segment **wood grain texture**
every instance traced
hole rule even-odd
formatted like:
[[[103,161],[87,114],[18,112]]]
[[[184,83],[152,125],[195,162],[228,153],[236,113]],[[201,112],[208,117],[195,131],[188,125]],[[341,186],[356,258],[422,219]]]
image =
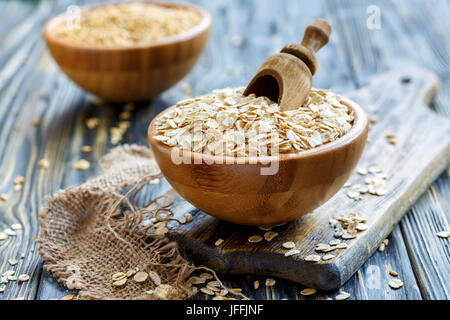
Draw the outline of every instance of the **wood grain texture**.
[[[450,29],[448,4],[445,0],[429,1],[377,1],[382,13],[382,30],[369,31],[366,27],[366,9],[374,1],[324,1],[288,0],[278,1],[194,0],[194,4],[202,6],[213,14],[214,21],[210,41],[202,57],[182,83],[190,85],[194,95],[207,93],[216,88],[245,85],[266,57],[278,51],[284,44],[296,42],[310,21],[318,17],[325,17],[333,27],[333,33],[327,46],[316,55],[320,65],[314,79],[314,86],[318,88],[331,88],[340,93],[348,92],[369,82],[377,72],[405,66],[421,65],[431,69],[440,77],[442,87],[432,106],[442,115],[450,115],[448,88],[449,81],[448,62],[449,42],[446,30]],[[42,26],[49,17],[64,11],[69,4],[88,5],[93,1],[63,1],[24,2],[18,1],[0,2],[0,157],[0,193],[11,192],[12,179],[19,174],[26,176],[24,189],[28,190],[20,202],[12,198],[6,203],[0,203],[0,230],[17,220],[23,223],[29,237],[37,235],[36,217],[38,208],[43,205],[45,196],[65,187],[78,184],[96,172],[95,166],[89,171],[79,172],[72,169],[73,162],[82,157],[93,163],[112,146],[109,142],[109,128],[117,124],[121,105],[100,106],[61,74],[46,50],[40,34]],[[449,262],[437,257],[448,252],[448,241],[439,239],[440,248],[424,248],[423,241],[434,243],[435,234],[422,232],[417,219],[410,218],[410,227],[403,232],[400,227],[395,228],[386,252],[375,252],[356,274],[341,288],[352,295],[350,299],[409,299],[434,298],[448,299],[443,291]],[[16,270],[32,270],[32,279],[26,284],[10,283],[0,299],[11,299],[23,294],[27,299],[59,298],[68,293],[46,273],[42,273],[37,252],[31,252],[33,242],[21,237],[21,241],[0,242],[0,272],[11,268],[5,261],[11,252],[25,251],[26,257]],[[338,291],[321,291],[314,296],[304,297],[298,293],[305,287],[278,277],[276,286],[270,289],[263,286],[266,276],[233,276],[221,275],[228,286],[242,288],[245,294],[254,299],[317,299],[334,298]],[[123,142],[147,144],[145,131],[151,119],[163,109],[184,97],[181,83],[148,103],[139,104],[130,120],[133,125],[125,134]],[[432,221],[438,222],[432,227],[442,231],[446,221],[437,217],[443,212],[448,215],[450,180],[445,174],[433,186],[437,196],[427,191],[415,205]],[[399,273],[406,286],[396,291],[387,289],[385,271],[391,266]],[[83,121],[92,116],[101,117],[101,125],[95,130],[87,130]],[[51,168],[43,172],[35,162],[44,156],[51,159]],[[378,267],[382,286],[371,286]],[[91,145],[94,150],[89,154],[80,153],[83,144]],[[37,128],[28,125],[32,119],[41,119],[41,125]],[[261,283],[259,290],[252,289],[255,278]],[[404,225],[408,217],[415,217],[414,211],[410,211],[400,225]],[[360,36],[353,39],[348,35],[348,28]],[[409,258],[417,259],[419,254],[422,262],[411,264]],[[409,237],[417,237],[416,241],[407,243],[403,240]],[[14,125],[20,125],[21,131],[13,131]],[[438,210],[428,210],[433,203]],[[198,299],[205,299],[206,295],[197,295]]]

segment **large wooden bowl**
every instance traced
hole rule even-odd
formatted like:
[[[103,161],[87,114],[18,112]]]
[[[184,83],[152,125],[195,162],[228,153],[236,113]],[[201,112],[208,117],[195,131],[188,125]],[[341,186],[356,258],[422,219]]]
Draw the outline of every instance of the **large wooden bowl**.
[[[198,11],[202,16],[201,22],[191,29],[177,35],[146,43],[123,47],[118,46],[112,47],[75,44],[63,41],[55,36],[55,26],[67,20],[69,16],[65,13],[55,17],[46,23],[43,29],[43,36],[52,55],[65,74],[82,88],[106,100],[120,102],[148,100],[174,85],[186,75],[194,65],[204,48],[207,40],[211,24],[211,16],[203,9],[190,5],[166,3],[156,3],[166,7],[188,7]],[[91,6],[82,8],[82,12],[97,7],[110,4]]]
[[[311,212],[332,197],[345,183],[358,163],[366,142],[368,130],[368,121],[364,110],[354,102],[344,99],[344,103],[354,112],[355,118],[351,130],[339,139],[310,150],[289,154],[283,154],[278,157],[264,157],[278,163],[279,169],[275,175],[260,175],[260,169],[267,166],[260,163],[251,164],[253,159],[249,158],[245,159],[245,164],[207,164],[218,160],[218,157],[185,151],[185,155],[192,160],[195,155],[201,164],[175,164],[171,159],[172,148],[165,145],[153,138],[155,119],[151,123],[148,130],[149,142],[161,171],[172,186],[180,195],[197,208],[222,220],[245,225],[271,225],[290,221]],[[172,107],[160,113],[157,117],[171,111]],[[229,158],[230,162],[238,158]]]

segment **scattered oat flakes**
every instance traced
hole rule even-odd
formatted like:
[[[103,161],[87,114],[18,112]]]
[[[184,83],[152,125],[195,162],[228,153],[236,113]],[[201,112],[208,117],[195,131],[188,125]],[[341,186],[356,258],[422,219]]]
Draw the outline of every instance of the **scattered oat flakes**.
[[[83,147],[82,145],[81,151],[84,153],[90,153],[92,151],[92,147],[88,145],[84,145]]]
[[[22,225],[20,224],[12,224],[11,227],[11,229],[17,231],[22,229]]]
[[[137,272],[134,276],[133,279],[134,281],[139,283],[142,282],[146,281],[149,275],[146,272],[142,271],[141,272]]]
[[[112,275],[112,280],[115,281],[120,280],[124,278],[126,278],[126,274],[122,272],[118,272]]]
[[[214,295],[214,291],[208,288],[204,287],[205,288],[200,288],[200,291],[208,295]]]
[[[278,236],[278,233],[276,232],[271,231],[267,231],[266,233],[265,231],[264,238],[266,241],[270,241],[274,239],[274,238]]]
[[[398,289],[402,287],[403,285],[403,284],[402,280],[398,279],[391,279],[389,282],[389,286],[394,289]]]
[[[342,235],[341,237],[343,238],[341,239],[348,240],[356,238],[356,234],[350,233],[349,234],[346,230]]]
[[[150,271],[149,274],[150,278],[153,282],[154,283],[158,286],[161,285],[161,279],[159,275],[155,272],[154,271]]]
[[[283,255],[288,256],[290,256],[295,255],[300,253],[300,251],[295,249],[292,249],[288,251]]]
[[[116,287],[122,286],[127,282],[127,278],[125,277],[119,280],[114,281],[113,284],[114,286],[118,286]]]
[[[364,231],[368,229],[368,225],[365,223],[359,223],[356,225],[356,229],[359,231]]]
[[[221,286],[220,282],[216,280],[208,282],[208,285],[218,288]]]
[[[241,35],[236,35],[232,37],[231,41],[232,45],[236,47],[240,47],[243,44],[244,40]]]
[[[166,227],[159,227],[161,228],[157,228],[154,230],[154,234],[157,235],[165,235],[168,231],[169,233],[169,229]]]
[[[16,232],[9,228],[8,228],[4,230],[4,233],[9,236],[16,236],[17,234]]]
[[[35,119],[31,121],[31,125],[37,127],[35,126],[39,126],[41,122],[39,121],[41,120]]]
[[[6,194],[1,194],[0,197],[0,201],[6,202],[8,199],[8,195]]]
[[[265,286],[270,287],[274,286],[276,284],[276,280],[272,278],[267,278],[265,282]]]
[[[70,294],[65,296],[64,296],[59,300],[73,300],[75,299],[75,295],[74,294]]]
[[[199,275],[200,278],[207,279],[212,279],[213,277],[214,276],[208,273],[203,273]]]
[[[382,170],[377,166],[370,166],[372,167],[368,167],[370,168],[368,169],[370,173],[374,174],[382,172]]]
[[[259,287],[259,285],[260,285],[258,280],[255,280],[254,283],[254,288],[256,291]]]
[[[340,243],[336,245],[336,248],[339,249],[346,249],[348,248],[348,244],[344,243]]]
[[[248,238],[248,242],[253,243],[258,243],[262,241],[263,239],[264,238],[259,235],[254,235]]]
[[[96,117],[90,117],[92,118],[88,118],[85,123],[86,123],[87,128],[91,130],[95,129],[100,123],[100,119]]]
[[[217,247],[221,245],[224,241],[224,239],[219,239],[215,242],[215,246]]]
[[[368,171],[366,168],[359,168],[357,171],[358,174],[363,175],[367,175]]]
[[[327,261],[332,259],[336,256],[335,255],[331,254],[325,254],[322,258],[322,260]]]
[[[335,246],[341,243],[342,242],[338,239],[334,239],[329,242],[329,243],[331,246]]]
[[[188,221],[186,221],[186,217],[184,216],[180,216],[182,217],[178,217],[177,219],[180,224],[184,224]]]
[[[318,255],[310,255],[306,256],[304,260],[307,262],[316,262],[320,261],[321,257]]]
[[[8,235],[6,233],[2,232],[0,232],[0,241],[4,240],[8,238]]]
[[[27,274],[21,274],[20,276],[19,274],[18,280],[21,282],[25,282],[29,280],[30,278],[31,277]]]
[[[346,292],[343,291],[335,297],[335,300],[345,300],[349,298],[350,296],[350,294]]]
[[[301,295],[306,296],[312,295],[316,293],[317,291],[316,289],[312,288],[305,288],[307,289],[303,289],[300,293]]]
[[[208,283],[206,286],[206,288],[216,293],[217,291],[217,293],[220,292],[220,289],[215,286],[212,285]]]
[[[291,249],[295,248],[295,243],[292,241],[287,241],[289,242],[284,242],[282,245],[283,247],[287,249]]]
[[[258,226],[259,229],[265,231],[269,231],[273,229],[273,226]]]
[[[123,121],[119,122],[117,127],[114,127],[110,128],[110,140],[111,144],[115,145],[119,143],[122,139],[124,134],[129,127],[131,125],[129,121]]]
[[[137,267],[136,269],[132,269],[128,270],[125,274],[126,277],[128,278],[135,275],[137,273],[138,269]]]
[[[17,185],[24,183],[25,180],[23,176],[20,176],[16,177],[13,181],[14,184]]]
[[[360,192],[356,190],[352,190],[354,189],[351,190],[347,192],[347,196],[351,199],[356,199],[360,197]]]
[[[398,277],[398,273],[392,270],[389,270],[389,274],[396,277],[397,275]]]
[[[439,231],[441,232],[437,232],[436,235],[441,238],[446,238],[450,237],[450,231]]]
[[[50,164],[49,160],[44,158],[42,160],[41,158],[38,162],[38,164],[41,168],[45,169],[48,169]]]
[[[8,262],[10,265],[14,265],[18,264],[18,261],[15,259],[9,259]]]
[[[76,161],[73,166],[74,169],[79,170],[86,170],[90,168],[90,165],[89,161],[85,160],[86,159],[82,159],[77,161]]]
[[[378,248],[378,251],[381,252],[383,252],[385,249],[385,244],[383,243],[382,242]]]
[[[189,278],[187,282],[193,284],[201,284],[205,283],[206,279],[204,278],[193,276],[190,278]]]
[[[188,213],[187,213],[183,216],[185,216],[186,220],[187,223],[192,221],[193,217],[192,214]]]
[[[123,111],[123,112],[119,114],[119,119],[124,120],[126,120],[130,118],[131,117],[131,113],[128,111]]]

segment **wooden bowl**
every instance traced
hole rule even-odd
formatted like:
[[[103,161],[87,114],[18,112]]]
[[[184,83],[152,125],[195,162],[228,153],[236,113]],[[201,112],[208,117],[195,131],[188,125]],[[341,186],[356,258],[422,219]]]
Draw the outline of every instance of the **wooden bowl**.
[[[202,16],[201,22],[191,29],[174,36],[164,38],[160,40],[123,47],[117,46],[109,47],[77,44],[66,42],[57,38],[54,32],[55,26],[67,20],[69,16],[65,13],[55,17],[46,23],[43,29],[43,36],[52,55],[65,74],[82,88],[106,100],[118,102],[124,102],[148,100],[174,85],[186,75],[194,65],[204,48],[207,40],[212,20],[210,15],[203,9],[190,5],[166,3],[155,3],[167,7],[187,7],[198,11]],[[110,4],[103,4],[95,6],[83,7],[82,12],[88,10]]]
[[[364,110],[354,102],[344,98],[343,103],[354,112],[355,119],[351,130],[340,139],[315,148],[297,153],[282,154],[278,157],[263,157],[258,159],[271,160],[280,167],[275,175],[260,175],[260,169],[268,166],[260,163],[252,164],[252,158],[241,159],[245,164],[207,164],[217,161],[219,157],[184,151],[188,159],[200,159],[201,164],[175,164],[171,159],[172,148],[154,139],[155,118],[150,125],[148,131],[149,142],[161,171],[172,186],[180,195],[197,208],[213,216],[229,222],[246,225],[273,225],[293,220],[311,212],[332,197],[345,183],[358,163],[366,142],[368,130],[368,121]],[[156,117],[159,117],[175,107],[170,107]],[[224,158],[232,162],[240,158]]]

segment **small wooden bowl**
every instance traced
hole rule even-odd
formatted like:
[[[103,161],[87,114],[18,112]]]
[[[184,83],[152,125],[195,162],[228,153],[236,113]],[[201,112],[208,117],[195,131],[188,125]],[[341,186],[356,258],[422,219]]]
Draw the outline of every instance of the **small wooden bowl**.
[[[186,75],[194,65],[205,47],[212,20],[210,14],[198,7],[191,5],[151,2],[166,7],[173,7],[190,8],[198,11],[202,16],[202,20],[195,27],[177,35],[146,43],[142,43],[126,47],[116,46],[111,47],[75,44],[66,42],[57,38],[54,32],[55,26],[67,20],[69,16],[65,13],[55,17],[46,23],[43,29],[43,36],[52,55],[65,74],[82,88],[108,101],[121,102],[148,100],[174,85]],[[102,5],[83,7],[82,12],[88,10],[111,4],[102,4]]]
[[[343,103],[353,110],[355,118],[351,130],[344,136],[337,140],[309,150],[298,153],[282,154],[278,157],[267,157],[259,159],[272,160],[280,166],[278,172],[273,175],[260,175],[260,169],[268,166],[260,163],[252,164],[252,158],[246,158],[244,164],[206,164],[213,162],[217,163],[218,157],[185,151],[185,155],[192,160],[195,156],[201,159],[201,164],[175,164],[171,159],[172,148],[154,139],[155,118],[150,125],[148,131],[148,139],[160,169],[170,184],[180,195],[197,208],[213,216],[229,222],[246,225],[273,225],[293,220],[311,212],[332,197],[345,183],[358,163],[366,142],[368,130],[368,119],[363,109],[354,102],[344,98]],[[157,116],[157,118],[174,108],[170,107]],[[232,162],[239,158],[224,158]]]

